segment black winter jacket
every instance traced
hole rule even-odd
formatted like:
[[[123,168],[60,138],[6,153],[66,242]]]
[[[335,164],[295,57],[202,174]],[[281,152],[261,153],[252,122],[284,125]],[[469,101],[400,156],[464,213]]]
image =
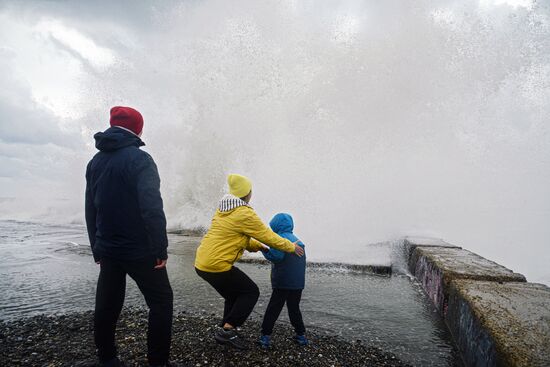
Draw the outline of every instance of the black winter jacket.
[[[145,145],[139,137],[121,128],[111,127],[104,132],[100,132],[94,135],[98,152],[88,164],[86,175],[85,214],[88,234],[94,258],[98,262],[103,256],[123,260],[136,260],[148,257],[167,259],[167,245],[166,222],[160,190],[160,180],[156,165],[149,154],[138,148]]]

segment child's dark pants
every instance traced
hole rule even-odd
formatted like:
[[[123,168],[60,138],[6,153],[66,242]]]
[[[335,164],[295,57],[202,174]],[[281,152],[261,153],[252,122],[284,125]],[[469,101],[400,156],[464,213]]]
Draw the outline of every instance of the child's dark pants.
[[[297,335],[304,335],[305,331],[305,327],[303,321],[299,306],[301,298],[302,290],[300,289],[296,290],[282,289],[274,288],[266,310],[262,325],[262,335],[271,335],[275,324],[286,301],[290,321]]]
[[[151,365],[162,365],[168,362],[171,338],[173,303],[173,295],[167,274],[166,268],[154,269],[156,260],[153,258],[134,261],[123,261],[107,258],[101,258],[100,271],[97,287],[94,320],[94,337],[100,361],[104,363],[117,356],[117,351],[115,345],[115,334],[116,324],[124,302],[127,273],[136,282],[149,308],[149,315],[147,336],[148,360]]]
[[[246,320],[252,311],[259,297],[259,290],[256,284],[243,272],[235,267],[233,267],[228,271],[216,273],[202,271],[196,268],[195,269],[198,275],[210,284],[225,300],[223,318],[223,324],[227,323],[235,327],[241,326]]]

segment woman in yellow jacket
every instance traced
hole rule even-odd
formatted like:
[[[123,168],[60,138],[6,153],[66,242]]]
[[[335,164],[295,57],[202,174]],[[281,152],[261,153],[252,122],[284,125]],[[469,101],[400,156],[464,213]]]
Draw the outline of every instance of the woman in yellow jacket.
[[[215,336],[216,341],[223,344],[227,344],[239,349],[247,349],[246,343],[240,338],[235,329],[244,323],[252,311],[259,296],[259,290],[256,284],[243,272],[233,265],[242,255],[245,249],[251,252],[267,250],[262,243],[279,250],[302,256],[304,251],[299,245],[279,236],[263,223],[252,208],[248,205],[252,194],[252,184],[248,178],[237,174],[228,175],[229,194],[225,195],[220,201],[210,227],[197,250],[195,261],[195,267],[197,274],[211,285],[225,300],[223,318],[223,328],[218,331]]]

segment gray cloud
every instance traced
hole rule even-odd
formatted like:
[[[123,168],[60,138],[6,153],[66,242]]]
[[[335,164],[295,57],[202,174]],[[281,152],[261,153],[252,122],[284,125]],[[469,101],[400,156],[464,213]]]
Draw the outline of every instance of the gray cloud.
[[[74,135],[68,133],[61,130],[59,126],[59,118],[54,116],[51,112],[37,105],[31,96],[30,87],[26,82],[15,77],[13,72],[9,72],[14,69],[10,55],[11,51],[4,49],[0,54],[0,69],[4,71],[0,75],[0,84],[3,88],[2,97],[0,100],[0,140],[11,143],[38,144],[36,145],[53,144],[68,147],[75,147]]]
[[[84,29],[89,27],[99,34],[103,33],[102,28],[97,26],[103,24],[107,26],[118,24],[122,27],[131,29],[135,32],[147,32],[149,28],[157,26],[159,16],[178,6],[183,1],[172,0],[152,1],[142,0],[125,0],[113,1],[109,0],[87,1],[55,0],[46,1],[42,0],[9,1],[5,0],[0,3],[0,11],[5,11],[26,19],[32,18],[51,17],[63,19]],[[193,1],[186,1],[192,4]]]

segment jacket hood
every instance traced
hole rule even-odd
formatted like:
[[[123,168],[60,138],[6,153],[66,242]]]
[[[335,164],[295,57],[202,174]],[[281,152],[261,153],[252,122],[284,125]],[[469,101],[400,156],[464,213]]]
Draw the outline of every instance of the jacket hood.
[[[292,218],[289,214],[285,213],[277,213],[272,219],[269,224],[272,230],[276,233],[292,233],[294,227]]]
[[[138,136],[130,132],[120,128],[116,127],[112,127],[103,132],[99,132],[94,135],[94,138],[96,141],[95,145],[97,149],[104,152],[108,152],[113,151],[129,146],[134,146],[138,147],[146,145]]]

